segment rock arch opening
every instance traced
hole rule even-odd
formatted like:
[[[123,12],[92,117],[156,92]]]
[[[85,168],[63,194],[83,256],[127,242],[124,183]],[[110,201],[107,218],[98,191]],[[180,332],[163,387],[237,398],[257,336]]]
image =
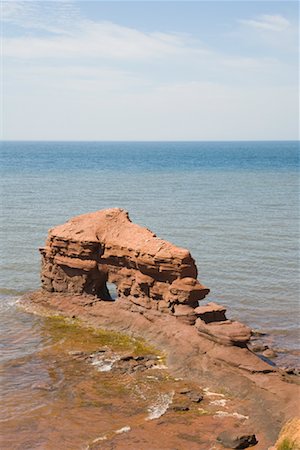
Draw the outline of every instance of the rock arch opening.
[[[111,301],[116,301],[118,297],[118,294],[116,285],[113,283],[107,282],[106,284],[106,288],[108,292],[110,298],[108,299]]]

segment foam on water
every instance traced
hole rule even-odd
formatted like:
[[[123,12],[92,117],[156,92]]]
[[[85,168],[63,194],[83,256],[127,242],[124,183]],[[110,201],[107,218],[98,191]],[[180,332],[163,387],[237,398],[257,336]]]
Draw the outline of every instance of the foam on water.
[[[246,416],[237,412],[230,413],[226,411],[217,411],[215,415],[213,416],[219,418],[232,417],[236,418],[240,420],[248,420],[249,418],[249,416]]]
[[[122,434],[130,431],[131,429],[131,427],[129,426],[125,426],[115,431],[116,434]]]
[[[210,401],[209,403],[210,405],[219,406],[226,406],[227,400],[225,399],[220,399],[222,400],[218,400]]]
[[[163,393],[159,394],[156,402],[148,408],[148,412],[149,414],[146,420],[153,420],[158,418],[165,414],[173,400],[174,395],[174,391],[173,391],[169,393]]]
[[[107,372],[111,371],[114,364],[116,362],[121,359],[119,355],[113,355],[109,357],[100,354],[93,357],[92,360],[91,364],[96,367],[98,371],[103,372]]]

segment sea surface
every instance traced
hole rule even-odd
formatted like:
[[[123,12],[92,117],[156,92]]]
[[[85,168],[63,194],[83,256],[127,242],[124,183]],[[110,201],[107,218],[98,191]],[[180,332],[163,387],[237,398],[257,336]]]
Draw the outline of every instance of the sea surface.
[[[278,362],[283,365],[299,366],[299,142],[285,142],[1,142],[1,279],[0,318],[3,335],[2,355],[7,370],[13,375],[13,366],[22,367],[20,359],[35,354],[47,345],[43,320],[20,311],[16,303],[22,294],[40,288],[39,269],[40,261],[38,247],[43,246],[48,229],[76,215],[105,208],[120,207],[128,210],[132,221],[149,228],[162,238],[189,249],[196,261],[201,282],[212,290],[207,300],[218,302],[228,307],[228,317],[240,320],[255,329],[265,332],[268,344],[279,351]],[[8,389],[17,390],[20,376]],[[36,370],[45,370],[39,359]]]

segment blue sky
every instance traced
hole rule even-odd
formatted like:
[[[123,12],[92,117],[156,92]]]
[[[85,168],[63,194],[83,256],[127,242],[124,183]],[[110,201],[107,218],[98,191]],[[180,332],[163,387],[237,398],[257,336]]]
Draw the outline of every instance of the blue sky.
[[[298,139],[298,1],[187,1],[183,2],[163,1],[158,2],[146,1],[133,2],[121,1],[22,1],[16,2],[3,0],[1,4],[3,27],[2,31],[3,107],[2,135],[4,139],[20,140],[191,140]]]

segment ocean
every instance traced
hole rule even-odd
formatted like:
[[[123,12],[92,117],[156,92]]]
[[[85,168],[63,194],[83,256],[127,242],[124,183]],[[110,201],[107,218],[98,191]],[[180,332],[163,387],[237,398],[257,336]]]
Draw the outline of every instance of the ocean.
[[[212,290],[207,299],[225,305],[228,309],[228,318],[237,319],[264,333],[265,342],[277,351],[278,356],[274,362],[282,366],[299,367],[299,186],[299,142],[2,142],[1,147],[1,250],[0,321],[1,325],[2,411],[0,421],[3,432],[3,449],[57,449],[57,443],[67,449],[89,449],[101,441],[128,431],[139,422],[147,423],[149,411],[155,411],[156,418],[166,410],[165,402],[173,396],[171,378],[158,375],[135,378],[99,372],[85,362],[94,355],[86,356],[84,360],[76,360],[76,355],[93,351],[103,344],[103,339],[63,325],[56,321],[28,314],[18,308],[18,301],[23,294],[40,287],[39,274],[40,259],[38,248],[44,244],[48,229],[77,215],[105,208],[118,207],[127,209],[133,222],[149,228],[162,238],[189,249],[196,261],[201,282]],[[128,417],[136,421],[129,424]]]
[[[1,233],[1,303],[9,302],[23,293],[39,288],[39,247],[44,245],[48,229],[77,215],[105,208],[120,207],[128,210],[132,221],[149,228],[159,236],[191,251],[199,270],[199,279],[212,290],[207,300],[218,302],[228,307],[228,317],[238,319],[254,328],[268,333],[276,347],[293,351],[299,349],[298,331],[299,313],[299,172],[299,142],[287,142],[2,142],[1,147],[2,212]]]

